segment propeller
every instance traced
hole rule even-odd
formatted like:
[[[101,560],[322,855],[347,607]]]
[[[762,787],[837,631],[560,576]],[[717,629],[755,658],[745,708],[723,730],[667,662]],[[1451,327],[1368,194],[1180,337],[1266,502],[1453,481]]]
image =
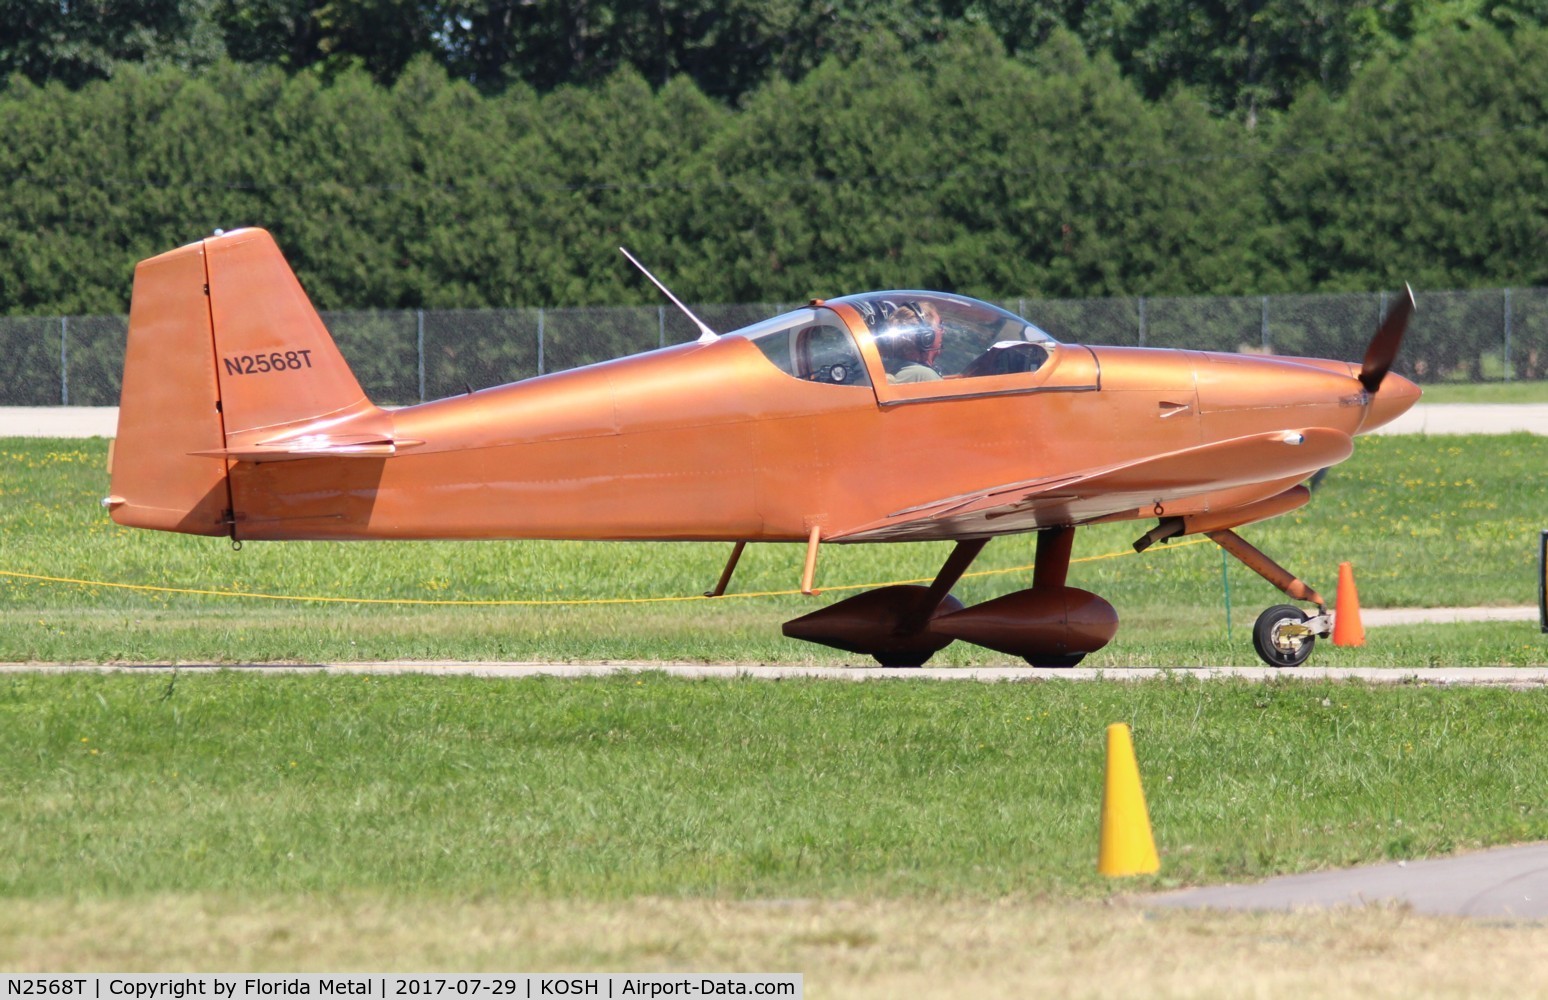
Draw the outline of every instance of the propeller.
[[[1404,291],[1399,299],[1390,309],[1367,347],[1358,379],[1367,393],[1375,394],[1391,367],[1400,347],[1409,320],[1415,308],[1415,301],[1411,287],[1405,283]]]

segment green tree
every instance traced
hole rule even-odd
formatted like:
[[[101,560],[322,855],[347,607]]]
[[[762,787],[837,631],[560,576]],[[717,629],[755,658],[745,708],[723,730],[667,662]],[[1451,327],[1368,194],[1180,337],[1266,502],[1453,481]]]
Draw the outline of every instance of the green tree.
[[[213,17],[221,27],[229,56],[242,62],[267,64],[293,72],[311,67],[324,57],[320,16],[325,3],[321,0],[214,0]]]
[[[540,185],[530,192],[538,221],[536,252],[544,285],[535,290],[553,304],[572,304],[657,300],[618,252],[620,243],[641,247],[641,238],[672,229],[676,222],[662,213],[663,177],[673,176],[677,163],[697,156],[708,136],[717,132],[726,114],[706,100],[688,80],[675,81],[657,95],[634,70],[622,70],[597,89],[564,88],[544,99],[542,129],[553,171],[535,179]]]
[[[444,66],[449,60],[446,45],[449,12],[444,3],[416,0],[209,0],[217,5],[214,14],[224,33],[228,50],[233,57],[248,62],[278,65],[291,71],[314,70],[330,75],[361,68],[382,84],[394,81],[417,56],[428,56]]]
[[[992,36],[964,32],[931,51],[928,63],[894,42],[881,41],[852,63],[831,60],[798,84],[777,84],[755,94],[731,126],[687,170],[681,190],[681,252],[694,260],[696,296],[738,301],[826,296],[868,287],[927,286],[991,296],[1017,293],[1060,295],[1231,290],[1249,285],[1257,261],[1253,233],[1263,216],[1254,188],[1256,159],[1227,155],[1251,139],[1237,126],[1212,120],[1200,104],[1181,95],[1161,106],[1148,105],[1107,58],[1088,60],[1072,36],[1059,36],[1033,66],[1007,59]]]
[[[183,66],[205,66],[224,55],[223,39],[210,10],[210,0],[3,0],[0,4],[0,79],[18,73],[37,83],[58,82],[74,87],[111,76],[120,63],[164,63]]]
[[[1541,0],[1206,0],[1095,0],[1066,16],[1066,24],[1081,37],[1089,52],[1108,51],[1149,98],[1157,99],[1174,85],[1197,87],[1217,111],[1238,114],[1250,123],[1267,110],[1284,108],[1310,83],[1336,95],[1347,87],[1361,67],[1377,57],[1396,57],[1416,41],[1448,28],[1505,29],[1548,24],[1548,5]]]
[[[1520,30],[1510,37],[1485,29],[1444,32],[1425,40],[1401,60],[1381,60],[1357,77],[1346,94],[1335,100],[1315,91],[1298,100],[1275,133],[1265,181],[1276,240],[1276,263],[1288,287],[1309,290],[1393,288],[1408,280],[1420,288],[1454,288],[1487,285],[1539,285],[1548,278],[1548,129],[1548,31]]]
[[[1253,287],[1263,204],[1256,190],[1256,140],[1243,126],[1211,118],[1203,104],[1184,90],[1159,103],[1147,103],[1107,57],[1084,59],[1069,36],[1055,36],[1037,59],[1036,91],[1024,114],[1028,183],[1011,206],[1007,226],[1021,236],[1021,254],[1036,263],[1041,273],[1031,291],[1058,296],[1232,292]]]

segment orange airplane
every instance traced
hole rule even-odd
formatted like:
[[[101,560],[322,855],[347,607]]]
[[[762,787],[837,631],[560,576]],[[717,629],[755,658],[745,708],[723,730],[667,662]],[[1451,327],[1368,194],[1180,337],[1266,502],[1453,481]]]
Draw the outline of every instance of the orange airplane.
[[[1019,316],[971,298],[916,290],[867,293],[822,301],[721,336],[703,326],[699,341],[390,411],[368,400],[268,232],[250,229],[222,233],[142,262],[136,268],[108,509],[117,524],[235,539],[531,539],[732,541],[732,555],[711,596],[723,594],[747,541],[805,543],[802,589],[811,594],[820,544],[952,539],[956,544],[930,586],[883,586],[785,623],[784,634],[872,657],[887,666],[917,666],[957,638],[1044,665],[1071,666],[1112,639],[1119,619],[1107,600],[1065,583],[1076,526],[1118,520],[1155,521],[1134,547],[1201,532],[1315,614],[1286,603],[1266,610],[1254,629],[1256,649],[1270,665],[1298,666],[1333,625],[1323,597],[1232,530],[1301,507],[1310,498],[1305,478],[1350,456],[1353,436],[1389,422],[1418,400],[1419,388],[1389,371],[1414,304],[1405,294],[1373,337],[1363,363],[1060,343]],[[1031,587],[966,608],[949,591],[993,536],[1037,531]]]

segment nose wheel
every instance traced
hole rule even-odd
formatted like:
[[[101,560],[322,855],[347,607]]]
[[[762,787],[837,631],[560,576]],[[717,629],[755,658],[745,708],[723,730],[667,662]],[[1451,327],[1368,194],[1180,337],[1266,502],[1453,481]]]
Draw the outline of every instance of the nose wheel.
[[[1327,636],[1331,630],[1331,619],[1326,610],[1326,603],[1316,591],[1232,531],[1225,529],[1205,533],[1229,553],[1292,599],[1316,603],[1319,612],[1314,616],[1293,605],[1276,605],[1265,610],[1255,622],[1253,636],[1255,651],[1269,665],[1275,667],[1297,667],[1307,660],[1318,636]]]
[[[1301,666],[1311,654],[1317,634],[1309,623],[1313,618],[1301,609],[1291,605],[1278,605],[1266,609],[1256,620],[1253,633],[1255,651],[1269,666],[1282,668]]]

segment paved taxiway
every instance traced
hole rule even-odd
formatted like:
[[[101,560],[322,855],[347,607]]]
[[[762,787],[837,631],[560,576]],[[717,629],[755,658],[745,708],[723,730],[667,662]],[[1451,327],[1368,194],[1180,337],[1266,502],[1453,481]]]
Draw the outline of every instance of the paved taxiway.
[[[1394,905],[1405,905],[1420,913],[1506,920],[1548,920],[1548,844],[1538,843],[1479,851],[1445,858],[1408,861],[1274,878],[1251,885],[1216,886],[1150,895],[1136,900],[1145,907],[1270,911]]]

